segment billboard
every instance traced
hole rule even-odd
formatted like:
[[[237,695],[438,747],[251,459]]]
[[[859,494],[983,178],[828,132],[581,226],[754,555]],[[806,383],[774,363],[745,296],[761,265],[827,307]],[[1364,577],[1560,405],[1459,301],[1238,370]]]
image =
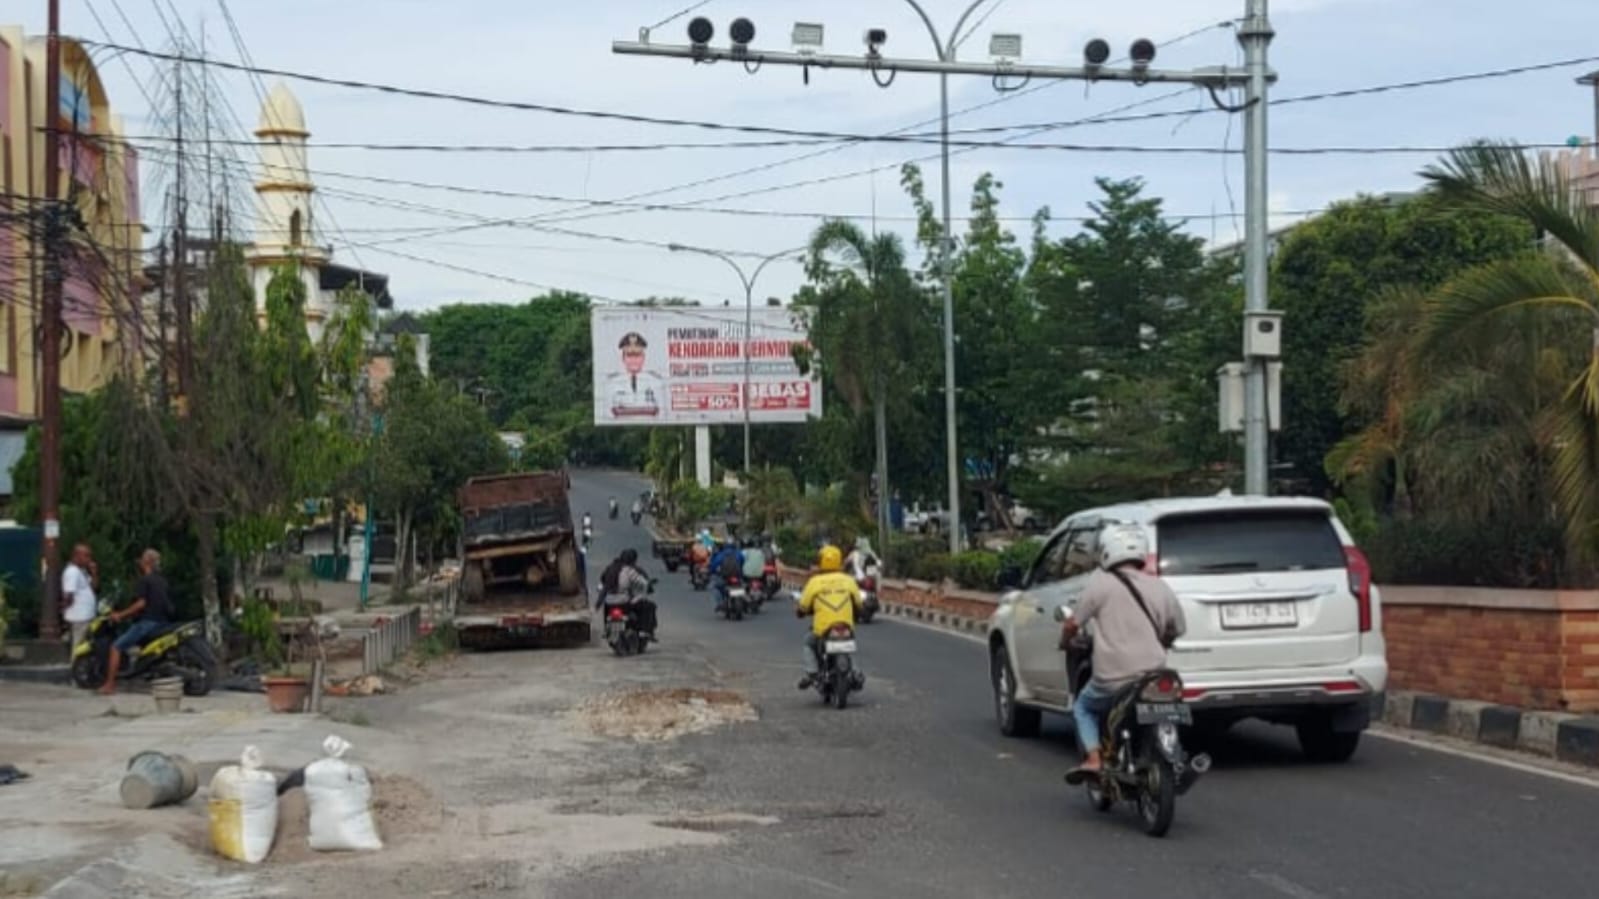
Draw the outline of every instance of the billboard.
[[[592,315],[595,424],[603,426],[704,425],[743,423],[747,400],[752,423],[797,423],[821,415],[821,386],[814,376],[802,374],[793,359],[794,346],[808,342],[806,332],[786,308],[760,307],[750,311],[752,332],[746,340],[746,310],[738,308],[595,306]],[[749,365],[749,396],[744,398],[746,352]]]

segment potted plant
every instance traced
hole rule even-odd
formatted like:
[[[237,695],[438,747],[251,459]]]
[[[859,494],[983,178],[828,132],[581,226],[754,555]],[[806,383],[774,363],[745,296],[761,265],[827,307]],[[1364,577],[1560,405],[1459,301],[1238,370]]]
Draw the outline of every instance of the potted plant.
[[[250,638],[254,654],[261,665],[261,681],[271,709],[275,712],[284,713],[301,711],[310,692],[310,683],[306,663],[296,663],[295,657],[298,641],[289,641],[286,645],[279,631],[277,614],[269,603],[261,600],[251,600],[244,603],[240,623],[241,630]]]

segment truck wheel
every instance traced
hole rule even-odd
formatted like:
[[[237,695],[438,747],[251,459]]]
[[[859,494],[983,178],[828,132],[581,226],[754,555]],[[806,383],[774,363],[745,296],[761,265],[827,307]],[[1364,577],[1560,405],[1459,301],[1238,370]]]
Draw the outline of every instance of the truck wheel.
[[[462,580],[462,592],[465,599],[469,602],[476,602],[483,600],[485,588],[484,575],[481,567],[475,563],[470,563],[463,569]]]
[[[566,595],[573,595],[579,592],[582,586],[579,578],[577,552],[573,545],[567,544],[561,547],[557,554],[557,573],[560,592]]]

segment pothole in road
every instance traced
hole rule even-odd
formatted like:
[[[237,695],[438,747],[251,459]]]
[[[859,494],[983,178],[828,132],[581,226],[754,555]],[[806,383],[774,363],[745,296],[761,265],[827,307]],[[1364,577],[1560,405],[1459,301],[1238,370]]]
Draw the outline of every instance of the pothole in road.
[[[734,723],[753,721],[758,717],[755,709],[743,695],[732,691],[689,688],[636,690],[606,695],[587,701],[575,709],[574,713],[591,731],[602,736],[629,739],[639,742],[660,742]]]

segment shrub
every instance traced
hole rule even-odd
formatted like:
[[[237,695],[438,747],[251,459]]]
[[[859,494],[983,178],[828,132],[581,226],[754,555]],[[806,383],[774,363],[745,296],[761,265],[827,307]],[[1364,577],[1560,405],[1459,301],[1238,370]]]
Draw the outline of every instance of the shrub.
[[[1458,522],[1420,520],[1382,522],[1375,538],[1363,545],[1371,560],[1376,581],[1399,585],[1480,586],[1541,589],[1589,586],[1593,581],[1592,573],[1566,562],[1562,534],[1556,526],[1526,526],[1508,522],[1485,526]]]
[[[1030,569],[1043,545],[1043,541],[1036,538],[1027,538],[1014,542],[999,553],[999,568],[1002,572],[1011,567],[1024,572]]]
[[[811,563],[815,548],[802,529],[794,526],[785,526],[777,528],[774,538],[781,558],[785,564],[795,567],[804,568]]]
[[[968,589],[990,591],[996,589],[1001,562],[999,554],[985,550],[972,550],[955,555],[951,560],[952,577],[958,586]]]
[[[952,561],[950,555],[943,553],[933,553],[917,559],[908,573],[911,578],[935,584],[939,584],[952,574]]]
[[[942,539],[935,537],[900,535],[891,535],[888,545],[883,552],[883,559],[888,573],[896,577],[906,576],[916,571],[920,562],[927,556],[942,553],[947,545]]]

